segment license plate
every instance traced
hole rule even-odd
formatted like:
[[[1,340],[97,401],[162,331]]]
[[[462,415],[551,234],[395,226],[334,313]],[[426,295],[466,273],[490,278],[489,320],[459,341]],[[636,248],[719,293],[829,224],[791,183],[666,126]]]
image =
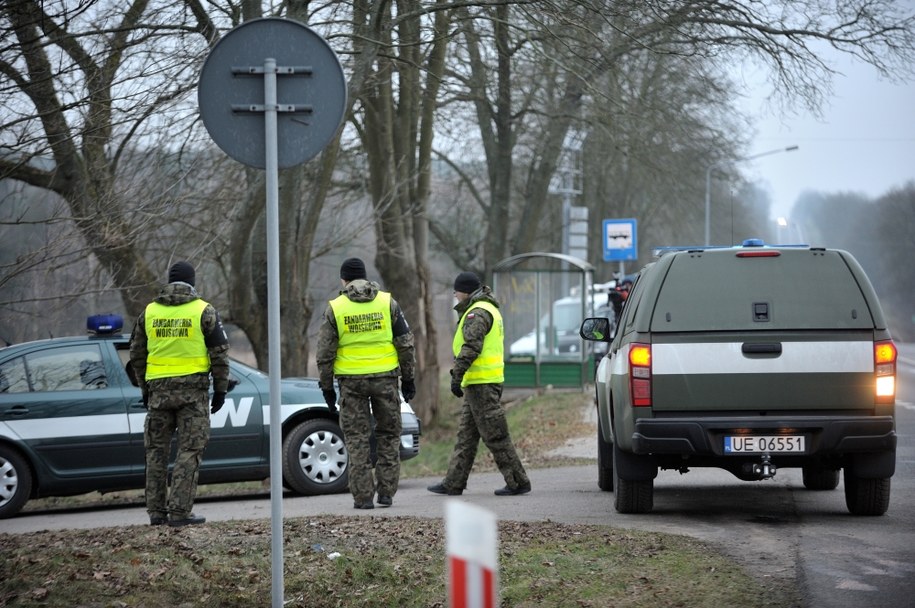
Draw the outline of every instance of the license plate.
[[[724,454],[761,453],[803,453],[805,449],[805,437],[798,435],[756,436],[724,436]]]

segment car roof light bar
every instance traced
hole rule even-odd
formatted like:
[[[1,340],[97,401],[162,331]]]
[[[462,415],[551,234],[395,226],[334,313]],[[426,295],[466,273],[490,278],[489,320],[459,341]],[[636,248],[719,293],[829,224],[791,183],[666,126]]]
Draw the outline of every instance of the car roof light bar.
[[[92,315],[87,318],[87,330],[89,334],[96,335],[107,335],[121,332],[123,327],[123,318],[119,315],[110,313],[108,314],[100,314]]]

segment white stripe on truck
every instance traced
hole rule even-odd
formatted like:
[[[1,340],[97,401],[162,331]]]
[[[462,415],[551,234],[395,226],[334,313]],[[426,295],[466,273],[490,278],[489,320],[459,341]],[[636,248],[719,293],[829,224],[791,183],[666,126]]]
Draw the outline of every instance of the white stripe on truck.
[[[707,374],[780,374],[803,373],[857,373],[874,371],[874,354],[873,341],[854,341],[828,342],[782,342],[782,353],[778,355],[760,355],[746,356],[742,351],[742,342],[726,343],[655,344],[651,346],[651,372],[656,375]]]

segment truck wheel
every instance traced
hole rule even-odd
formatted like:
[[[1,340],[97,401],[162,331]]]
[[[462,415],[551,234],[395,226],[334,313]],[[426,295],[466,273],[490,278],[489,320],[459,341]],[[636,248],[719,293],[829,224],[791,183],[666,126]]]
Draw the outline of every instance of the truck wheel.
[[[817,491],[827,491],[836,489],[839,482],[839,470],[826,469],[816,465],[808,465],[802,467],[802,473],[803,483],[806,489]]]
[[[653,479],[635,481],[622,479],[619,475],[619,465],[621,458],[621,452],[614,443],[613,447],[614,499],[616,512],[637,514],[650,512],[653,508]],[[629,455],[629,459],[636,456]]]
[[[284,439],[282,454],[283,476],[285,484],[297,493],[304,495],[333,494],[346,490],[348,483],[348,454],[340,427],[334,422],[324,419],[314,419],[303,422],[292,429]]]
[[[20,511],[30,497],[33,483],[32,473],[27,463],[18,452],[7,446],[0,445],[0,519],[11,517]]]
[[[598,486],[603,491],[613,491],[614,487],[613,460],[613,444],[604,440],[601,430],[600,423],[598,423],[597,438],[598,472]]]
[[[890,495],[891,479],[887,478],[869,479],[858,477],[850,473],[846,467],[844,471],[844,484],[846,503],[849,512],[854,515],[876,516],[885,514],[888,508]]]

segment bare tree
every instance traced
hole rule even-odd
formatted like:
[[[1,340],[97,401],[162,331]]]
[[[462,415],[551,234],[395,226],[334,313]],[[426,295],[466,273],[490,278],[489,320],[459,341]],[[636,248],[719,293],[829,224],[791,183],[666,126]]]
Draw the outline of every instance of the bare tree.
[[[915,279],[904,262],[915,248],[910,235],[915,216],[915,182],[910,182],[900,187],[894,188],[874,200],[860,192],[804,192],[795,203],[790,214],[790,223],[782,229],[792,239],[806,241],[815,246],[826,246],[850,251],[866,271],[878,294],[891,331],[895,340],[911,341],[915,336],[915,317],[912,313],[912,300],[915,295]]]
[[[746,2],[631,0],[582,1],[507,3],[461,9],[459,25],[465,44],[454,47],[456,67],[449,73],[466,95],[454,92],[450,98],[467,103],[474,111],[488,183],[468,188],[485,215],[486,235],[474,261],[485,272],[505,255],[532,249],[542,231],[557,225],[550,211],[549,184],[571,129],[615,131],[616,123],[594,124],[594,117],[614,115],[610,112],[598,112],[594,106],[628,105],[634,97],[613,97],[622,92],[600,89],[642,60],[677,58],[689,74],[710,74],[717,65],[719,79],[729,63],[750,58],[768,68],[774,88],[788,101],[816,109],[828,93],[832,70],[816,51],[824,44],[867,61],[888,76],[910,75],[915,40],[914,17],[889,0]],[[690,153],[703,168],[738,151],[736,145],[710,146],[717,130],[709,117],[696,117],[704,126],[703,145],[681,150],[684,160]],[[678,175],[688,185],[675,200],[700,200],[701,170]],[[629,140],[625,150],[625,167],[635,168],[640,159],[650,158],[648,149],[638,150],[638,140]],[[466,259],[467,251],[453,246],[443,226],[434,230],[457,261]],[[669,211],[643,206],[638,211],[656,214]],[[662,198],[647,204],[662,205]],[[671,168],[689,165],[675,162]]]
[[[0,175],[57,193],[68,206],[46,220],[76,225],[80,236],[42,245],[66,249],[67,255],[56,254],[58,268],[67,260],[76,265],[89,256],[100,261],[103,285],[121,292],[127,316],[135,316],[154,295],[167,264],[177,258],[192,258],[202,269],[206,297],[229,304],[220,307],[226,320],[237,324],[247,334],[259,361],[266,362],[266,282],[263,173],[242,168],[216,151],[196,121],[196,107],[189,104],[207,48],[219,40],[219,32],[264,15],[260,2],[201,4],[196,0],[175,4],[138,0],[127,5],[100,1],[83,3],[11,0],[0,7],[0,22],[6,43],[0,50],[1,96],[8,111],[0,112]],[[307,289],[318,219],[332,187],[338,147],[335,141],[316,162],[282,172],[280,189],[283,346],[282,370],[286,375],[301,375],[307,369],[309,324],[312,308]],[[36,254],[4,268],[4,276],[15,276],[35,266]],[[307,2],[288,2],[288,16],[308,22]],[[44,298],[67,298],[56,281]],[[69,299],[83,297],[90,289],[84,285],[75,287]],[[318,242],[319,249],[348,236],[349,232]]]
[[[886,75],[900,75],[913,64],[913,16],[890,0],[694,1],[641,0],[481,1],[411,0],[314,4],[305,0],[217,2],[6,0],[0,5],[0,176],[55,193],[67,206],[50,221],[69,222],[80,236],[61,252],[46,250],[60,266],[90,257],[98,262],[100,281],[121,292],[127,313],[134,316],[151,297],[168,260],[191,256],[223,274],[224,311],[248,334],[261,362],[266,352],[263,192],[261,173],[222,161],[204,137],[190,100],[202,60],[220,33],[246,20],[268,15],[286,15],[321,29],[342,55],[349,78],[348,130],[312,162],[281,175],[283,372],[300,375],[308,361],[308,327],[314,305],[328,290],[309,285],[315,257],[361,232],[327,218],[324,208],[364,198],[370,202],[377,266],[387,287],[402,304],[418,338],[421,415],[433,421],[439,396],[429,234],[434,233],[457,267],[485,274],[504,256],[536,247],[557,230],[549,185],[571,133],[580,133],[604,163],[595,167],[589,192],[610,194],[660,227],[694,214],[701,186],[696,169],[740,152],[710,109],[728,88],[721,80],[728,62],[749,57],[769,68],[775,89],[815,109],[827,93],[831,68],[816,51],[825,44],[869,62]],[[662,105],[670,92],[697,106],[678,113]],[[37,258],[26,256],[2,269],[6,276],[24,271]],[[479,146],[476,156],[461,155],[465,145]]]
[[[915,182],[911,181],[901,187],[896,188],[877,199],[876,208],[877,221],[872,233],[870,242],[877,251],[877,266],[871,276],[880,295],[894,338],[903,341],[915,341],[915,318],[911,304],[915,295],[915,278],[905,265],[898,262],[910,259],[910,254],[915,254],[915,244],[911,238],[911,228],[915,223]]]
[[[159,269],[150,268],[142,243],[164,225],[178,219],[168,196],[149,197],[134,191],[119,181],[119,170],[135,144],[164,126],[169,118],[160,114],[195,86],[193,70],[183,54],[203,50],[206,43],[200,24],[189,18],[179,9],[164,7],[154,15],[147,14],[148,0],[138,0],[114,9],[93,3],[43,2],[28,0],[9,0],[0,5],[0,28],[5,42],[0,52],[1,95],[6,109],[0,116],[1,147],[0,178],[10,178],[57,193],[68,205],[69,216],[89,250],[120,289],[128,314],[136,314],[152,296]],[[134,207],[126,202],[143,201]]]
[[[425,3],[415,0],[402,0],[394,4],[360,1],[353,2],[353,51],[359,58],[360,88],[353,88],[359,104],[351,117],[364,150],[368,174],[368,191],[373,205],[377,254],[374,261],[387,287],[403,308],[417,341],[417,412],[423,420],[434,421],[438,410],[438,366],[433,299],[435,295],[428,259],[428,207],[433,127],[443,69],[450,11],[437,9],[447,6],[445,2]]]
[[[733,90],[726,80],[694,61],[679,56],[648,53],[631,53],[627,61],[600,77],[607,103],[590,103],[584,112],[587,128],[583,149],[584,192],[582,197],[596,218],[638,218],[640,233],[649,237],[640,239],[640,259],[649,259],[652,247],[669,243],[700,243],[703,213],[702,198],[696,195],[697,180],[706,173],[705,159],[738,157],[748,130],[732,108]],[[592,259],[602,259],[601,222],[594,221],[590,233]],[[742,219],[747,211],[738,199],[736,206],[738,232],[742,232]],[[727,193],[741,188],[735,172],[729,172]],[[716,189],[715,201],[727,199],[731,206],[735,196],[725,197]],[[752,208],[765,217],[768,204]],[[609,280],[609,270],[602,268],[598,279]]]

